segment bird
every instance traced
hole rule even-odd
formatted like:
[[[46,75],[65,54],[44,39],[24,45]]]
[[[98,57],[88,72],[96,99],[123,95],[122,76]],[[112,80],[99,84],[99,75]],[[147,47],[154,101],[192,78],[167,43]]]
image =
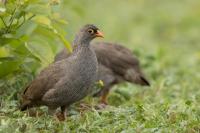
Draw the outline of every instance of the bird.
[[[107,99],[108,95],[110,91],[113,86],[123,82],[127,82],[136,84],[144,86],[150,86],[150,82],[147,79],[143,73],[141,69],[140,63],[138,59],[132,52],[132,51],[125,47],[121,44],[108,42],[93,42],[91,45],[93,48],[96,54],[98,62],[98,74],[97,78],[98,80],[102,80],[104,84],[103,88],[101,90],[94,94],[94,96],[100,96],[100,103],[106,105],[108,104]],[[55,56],[55,62],[69,57],[70,54],[65,48]]]
[[[97,78],[98,62],[94,50],[90,47],[90,43],[94,38],[99,37],[103,37],[103,33],[93,24],[87,24],[81,28],[79,32],[76,35],[73,44],[77,46],[69,57],[51,64],[48,67],[41,71],[39,75],[27,86],[22,95],[20,110],[22,111],[26,110],[30,108],[44,105],[47,106],[50,114],[54,113],[56,109],[60,107],[61,111],[57,118],[60,120],[65,120],[65,117],[67,109],[70,105],[82,99],[88,95],[91,91],[90,90],[91,87],[95,82]]]

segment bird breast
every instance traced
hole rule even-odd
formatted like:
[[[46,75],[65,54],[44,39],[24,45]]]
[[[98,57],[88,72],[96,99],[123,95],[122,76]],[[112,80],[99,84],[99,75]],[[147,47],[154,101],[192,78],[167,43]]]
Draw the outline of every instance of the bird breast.
[[[97,59],[95,53],[92,49],[88,49],[90,50],[82,50],[77,56],[77,58],[81,58],[78,62],[78,66],[80,66],[79,69],[79,74],[78,74],[84,82],[90,84],[90,82],[94,82],[94,79],[95,81],[97,76],[98,64]]]

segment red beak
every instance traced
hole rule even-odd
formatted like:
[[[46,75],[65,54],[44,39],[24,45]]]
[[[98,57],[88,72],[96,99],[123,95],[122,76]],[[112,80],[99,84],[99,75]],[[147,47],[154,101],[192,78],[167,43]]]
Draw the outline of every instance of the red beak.
[[[96,37],[100,37],[104,38],[103,33],[98,30],[97,29],[96,35],[95,33]]]

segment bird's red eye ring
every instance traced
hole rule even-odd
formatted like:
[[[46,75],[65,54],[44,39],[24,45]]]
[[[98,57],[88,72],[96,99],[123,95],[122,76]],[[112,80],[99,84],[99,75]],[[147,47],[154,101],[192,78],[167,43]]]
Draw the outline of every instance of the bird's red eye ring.
[[[94,34],[94,30],[93,29],[89,29],[88,32],[88,33],[93,34]]]

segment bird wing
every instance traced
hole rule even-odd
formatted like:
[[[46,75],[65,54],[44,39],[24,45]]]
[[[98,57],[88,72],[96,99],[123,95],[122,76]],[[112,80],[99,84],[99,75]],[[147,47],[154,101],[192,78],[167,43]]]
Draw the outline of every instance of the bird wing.
[[[62,62],[59,61],[53,64],[52,64],[40,72],[40,73],[36,78],[36,79],[31,82],[26,88],[23,94],[23,97],[30,100],[40,100],[45,93],[47,91],[52,88],[55,83],[59,81],[60,78],[64,75],[63,71],[63,67]]]
[[[56,105],[66,105],[78,100],[87,95],[88,92],[84,89],[85,85],[84,87],[85,81],[81,78],[84,78],[80,76],[76,76],[80,74],[80,71],[76,71],[70,70],[72,71],[68,71],[67,75],[63,76],[52,88],[53,89],[48,90],[45,94],[42,99],[42,101]]]
[[[130,50],[124,47],[117,44],[109,43],[100,43],[100,42],[92,45],[92,46],[94,49],[99,63],[100,63],[107,67],[111,68],[114,72],[119,74],[123,76],[126,71],[126,70],[130,68],[139,69],[139,61],[133,54]]]
[[[130,68],[134,66],[139,66],[139,61],[136,56],[134,56],[132,52],[128,49],[118,44],[109,43],[105,42],[94,42],[92,45],[92,47],[95,51],[99,63],[100,63],[115,70],[115,68],[122,69],[126,69],[130,67]],[[70,53],[68,53],[66,48],[65,47],[62,51],[57,54],[55,58],[55,62],[60,60],[68,58],[70,55]]]
[[[105,65],[99,64],[98,69],[98,80],[102,80],[104,84],[104,86],[108,87],[107,86],[107,85],[112,84],[116,79],[114,73],[111,71],[113,70],[111,70],[107,67],[103,66]]]

